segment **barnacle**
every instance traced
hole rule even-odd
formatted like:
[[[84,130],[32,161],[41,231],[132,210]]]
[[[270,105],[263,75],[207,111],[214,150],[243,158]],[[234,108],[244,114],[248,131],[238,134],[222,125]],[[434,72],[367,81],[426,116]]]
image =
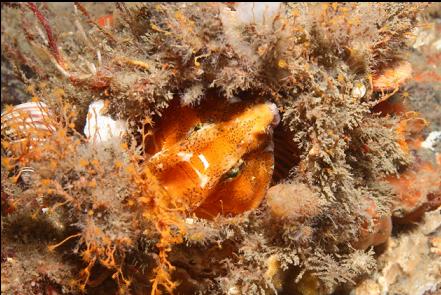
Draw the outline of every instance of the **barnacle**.
[[[23,154],[37,144],[39,144],[46,137],[50,136],[55,127],[50,124],[48,118],[50,115],[47,105],[42,102],[29,102],[8,108],[1,114],[2,128],[2,134],[5,138],[4,144],[8,144],[8,150],[12,151],[15,154]]]
[[[125,135],[127,131],[127,125],[124,121],[120,120],[114,120],[108,116],[104,115],[106,111],[106,102],[99,100],[101,101],[93,102],[89,107],[86,123],[84,128],[84,132],[85,136],[89,138],[93,142],[98,142],[107,141],[113,139],[116,137],[121,137]]]

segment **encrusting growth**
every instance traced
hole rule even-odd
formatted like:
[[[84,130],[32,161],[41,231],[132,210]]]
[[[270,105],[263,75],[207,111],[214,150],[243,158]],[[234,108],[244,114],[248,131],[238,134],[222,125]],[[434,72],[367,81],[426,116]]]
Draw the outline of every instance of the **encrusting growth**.
[[[411,42],[410,35],[425,4],[377,3],[125,3],[107,4],[2,3],[2,77],[4,58],[28,94],[27,103],[11,106],[2,104],[2,292],[30,294],[34,292],[66,294],[110,292],[122,294],[274,294],[278,293],[329,294],[339,288],[349,288],[376,266],[372,248],[387,242],[394,222],[417,222],[425,212],[439,206],[439,167],[425,162],[416,155],[428,120],[404,107],[402,87],[411,79],[412,66],[404,57]],[[47,259],[47,267],[38,264]]]

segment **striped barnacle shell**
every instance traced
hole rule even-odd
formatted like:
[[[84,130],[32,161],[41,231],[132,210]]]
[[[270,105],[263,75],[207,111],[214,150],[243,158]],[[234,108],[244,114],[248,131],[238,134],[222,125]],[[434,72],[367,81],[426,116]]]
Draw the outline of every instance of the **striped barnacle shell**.
[[[55,128],[50,122],[50,113],[47,105],[41,102],[27,102],[6,109],[1,115],[1,121],[2,125],[1,130],[3,140],[9,143],[9,150],[16,154],[22,154],[26,149],[31,148],[36,144],[43,142],[45,138],[51,135]]]
[[[20,179],[23,183],[28,184],[30,184],[32,181],[32,174],[36,173],[35,172],[35,169],[32,167],[26,166],[21,168],[20,167],[19,173]]]

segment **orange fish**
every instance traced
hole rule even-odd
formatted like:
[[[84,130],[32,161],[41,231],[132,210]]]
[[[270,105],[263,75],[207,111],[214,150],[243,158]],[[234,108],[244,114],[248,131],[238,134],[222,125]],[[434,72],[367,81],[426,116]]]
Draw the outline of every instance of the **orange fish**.
[[[211,101],[197,108],[183,107],[171,107],[159,125],[152,140],[147,143],[147,148],[153,155],[148,161],[147,165],[168,193],[174,198],[185,201],[191,209],[199,216],[208,218],[221,214],[236,214],[256,208],[262,201],[271,179],[274,165],[274,160],[272,146],[272,129],[278,122],[278,114],[276,106],[267,102],[248,106],[239,103],[233,104]]]

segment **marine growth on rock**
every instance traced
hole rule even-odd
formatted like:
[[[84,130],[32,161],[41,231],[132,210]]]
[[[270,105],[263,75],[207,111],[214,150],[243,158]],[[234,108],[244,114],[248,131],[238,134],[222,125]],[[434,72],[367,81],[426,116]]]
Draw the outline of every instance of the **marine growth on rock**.
[[[2,171],[2,294],[330,294],[341,291],[348,292],[377,268],[374,254],[387,244],[394,228],[420,222],[426,212],[440,207],[441,164],[420,155],[429,121],[408,104],[407,83],[413,79],[413,65],[408,57],[414,41],[413,37],[429,4],[375,3],[245,3],[233,2],[199,3],[2,3]]]

